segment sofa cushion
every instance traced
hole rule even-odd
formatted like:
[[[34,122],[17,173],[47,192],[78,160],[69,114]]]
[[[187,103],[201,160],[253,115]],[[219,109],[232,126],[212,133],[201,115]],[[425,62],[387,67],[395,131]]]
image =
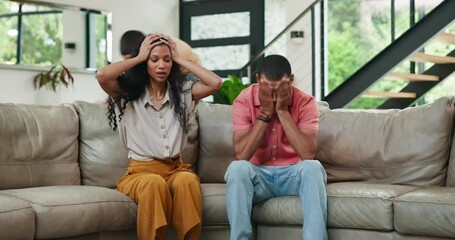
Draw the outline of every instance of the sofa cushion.
[[[253,211],[253,219],[256,224],[261,225],[303,225],[303,219],[302,210],[300,206],[300,199],[296,196],[284,196],[282,197],[274,197],[262,202],[255,204]]]
[[[29,202],[7,195],[0,193],[0,239],[33,239],[35,234],[35,212],[31,206]]]
[[[36,233],[35,238],[39,239],[58,238],[77,236],[95,232],[106,231],[135,229],[137,205],[125,195],[115,190],[107,188],[91,186],[51,186],[49,187],[42,187],[12,190],[5,190],[4,193],[30,202],[36,213]]]
[[[395,185],[388,185],[365,183],[345,182],[347,183],[336,183],[327,185],[328,207],[328,227],[377,230],[389,231],[394,229],[393,220],[393,203],[395,198],[401,195],[416,189],[416,187]]]
[[[89,103],[77,100],[74,104],[79,115],[80,123],[80,132],[79,136],[80,146],[79,157],[82,180],[82,184],[115,188],[117,180],[121,178],[125,172],[128,165],[128,154],[127,150],[120,140],[118,131],[114,131],[110,128],[106,115],[107,109],[99,104]]]
[[[80,184],[80,170],[77,162],[78,158],[78,142],[77,138],[79,132],[78,117],[74,107],[70,105],[48,106],[44,106],[20,104],[0,104],[0,130],[1,134],[0,143],[0,189],[21,188],[54,185],[76,185]]]
[[[445,185],[446,173],[453,128],[453,122],[455,109],[454,102],[455,97],[443,97],[430,104],[401,110],[352,110],[340,109],[332,110],[320,106],[320,113],[318,148],[316,158],[321,161],[327,172],[329,182],[354,181],[369,181],[377,183],[387,183],[420,186],[440,186]]]
[[[231,110],[232,106],[228,105],[215,104],[199,103],[198,108],[199,134],[199,158],[197,166],[197,171],[202,183],[224,183],[224,175],[229,164],[236,158],[233,150],[232,135],[232,121]]]
[[[226,184],[201,184],[202,195],[203,201],[203,225],[229,225],[227,214],[226,199]]]
[[[363,229],[357,229],[337,228],[328,228],[328,235],[330,240],[397,240],[396,237],[396,233],[394,232],[375,231]],[[426,238],[425,238],[425,240],[431,240]]]
[[[455,187],[434,187],[432,188],[419,189],[405,194],[395,199],[394,209],[395,227],[396,231],[402,234],[420,235],[429,236],[440,237],[455,238]]]
[[[453,187],[455,187],[455,128],[454,128],[452,140],[451,151],[448,166],[447,177],[446,186]]]

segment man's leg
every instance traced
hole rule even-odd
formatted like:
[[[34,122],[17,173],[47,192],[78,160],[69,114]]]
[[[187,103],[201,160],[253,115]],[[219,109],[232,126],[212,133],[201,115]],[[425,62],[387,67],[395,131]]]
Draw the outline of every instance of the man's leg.
[[[326,240],[328,239],[326,227],[327,221],[327,207],[326,184],[326,173],[322,165],[317,160],[305,160],[299,163],[288,167],[280,168],[278,175],[280,180],[276,183],[280,186],[279,191],[279,195],[299,195],[304,218],[304,223],[303,232],[304,240]]]
[[[255,202],[267,199],[271,197],[272,193],[265,179],[262,175],[259,168],[250,162],[242,160],[238,160],[232,162],[229,166],[225,175],[225,180],[227,184],[226,199],[227,197],[227,208],[231,231],[230,240],[246,240],[250,239],[252,234],[251,217],[253,198],[254,197]]]

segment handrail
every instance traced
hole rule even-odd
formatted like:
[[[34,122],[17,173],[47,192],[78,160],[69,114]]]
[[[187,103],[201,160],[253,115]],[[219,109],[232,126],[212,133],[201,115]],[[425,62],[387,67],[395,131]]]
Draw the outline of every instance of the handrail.
[[[240,74],[250,65],[262,56],[267,49],[277,41],[281,37],[291,28],[309,11],[318,3],[322,0],[316,0],[311,4],[304,10],[286,27],[269,43],[254,57],[249,61],[239,70]]]

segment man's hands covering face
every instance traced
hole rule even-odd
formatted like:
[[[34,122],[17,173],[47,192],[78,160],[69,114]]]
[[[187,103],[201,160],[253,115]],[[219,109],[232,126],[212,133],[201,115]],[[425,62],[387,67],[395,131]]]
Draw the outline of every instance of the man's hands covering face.
[[[259,100],[261,104],[262,108],[262,112],[263,112],[269,117],[270,117],[275,113],[274,98],[274,87],[271,85],[260,80],[259,85]]]
[[[276,98],[275,111],[288,111],[288,106],[290,105],[292,97],[291,82],[287,76],[286,78],[282,78],[275,87],[275,94]]]
[[[280,111],[287,111],[292,99],[292,94],[291,85],[292,81],[287,76],[278,81],[271,81],[261,78],[259,82],[259,100],[262,106],[262,111],[269,116],[272,116],[275,112]]]

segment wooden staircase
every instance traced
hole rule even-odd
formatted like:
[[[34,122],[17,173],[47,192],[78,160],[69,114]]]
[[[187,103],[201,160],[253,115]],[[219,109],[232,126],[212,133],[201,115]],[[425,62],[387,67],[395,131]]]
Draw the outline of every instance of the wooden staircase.
[[[417,74],[397,72],[392,71],[383,78],[390,80],[404,80],[410,83],[418,84],[420,82],[432,82],[437,84],[442,80],[440,76],[433,74]],[[413,62],[426,63],[431,63],[437,65],[455,65],[455,56],[450,56],[451,54],[447,56],[439,56],[420,52],[416,52],[409,57],[408,60]],[[415,99],[421,96],[415,92],[407,92],[403,90],[399,92],[365,91],[362,97],[369,98],[376,98]],[[442,32],[433,39],[444,44],[448,44],[455,45],[455,34],[444,32]]]

